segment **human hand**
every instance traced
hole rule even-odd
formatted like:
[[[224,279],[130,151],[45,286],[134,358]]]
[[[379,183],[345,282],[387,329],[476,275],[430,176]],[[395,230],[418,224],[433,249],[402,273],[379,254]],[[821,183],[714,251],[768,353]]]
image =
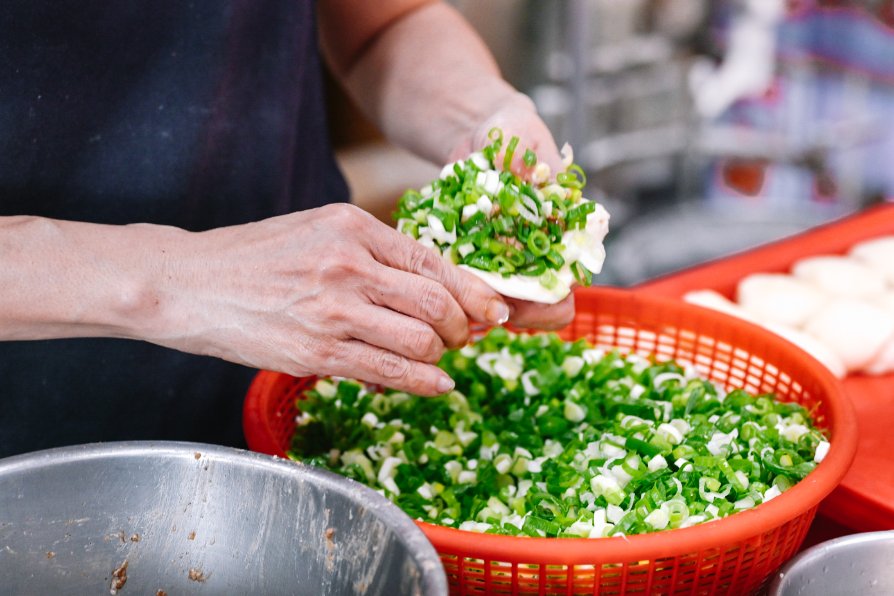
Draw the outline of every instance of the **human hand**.
[[[452,389],[453,383],[436,365],[445,348],[462,346],[469,338],[468,318],[488,324],[503,324],[510,314],[503,299],[480,280],[443,260],[438,254],[385,225],[356,207],[339,204],[248,224],[182,236],[176,246],[166,246],[167,261],[165,306],[167,332],[150,340],[177,349],[216,356],[253,367],[275,370],[298,376],[313,374],[351,377],[423,395],[436,395]],[[529,312],[527,305],[515,305],[515,318],[536,322],[539,314]]]
[[[506,146],[511,136],[519,136],[519,142],[514,152],[510,167],[513,172],[524,178],[530,178],[533,169],[525,165],[522,159],[527,148],[536,153],[538,161],[549,165],[553,176],[566,168],[550,131],[537,113],[533,102],[524,94],[514,93],[498,103],[498,108],[465,136],[451,151],[450,160],[464,159],[476,149],[488,145],[491,141],[487,136],[494,127],[502,130],[504,140],[502,148],[496,159],[497,164],[503,164]],[[504,297],[511,310],[510,321],[516,326],[550,330],[559,329],[570,323],[574,316],[574,298],[573,293],[559,303],[551,305]]]
[[[532,169],[524,164],[523,157],[526,149],[531,149],[537,156],[538,161],[549,165],[552,176],[565,169],[559,151],[551,133],[536,111],[533,101],[523,93],[514,93],[498,104],[496,109],[461,140],[450,153],[450,160],[464,159],[473,151],[490,143],[488,135],[493,128],[499,128],[503,133],[504,143],[496,161],[502,168],[506,145],[513,135],[519,137],[519,143],[514,152],[510,167],[511,171],[523,178],[529,179]]]

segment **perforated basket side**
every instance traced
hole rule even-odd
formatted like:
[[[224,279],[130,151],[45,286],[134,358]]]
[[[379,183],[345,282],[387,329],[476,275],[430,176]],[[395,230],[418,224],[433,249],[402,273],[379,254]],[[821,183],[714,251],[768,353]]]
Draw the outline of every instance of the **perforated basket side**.
[[[283,374],[261,371],[254,379],[248,390],[243,408],[243,429],[249,448],[254,451],[284,457],[289,448],[295,428],[295,420],[299,412],[296,403],[303,393],[315,383],[317,377],[304,377],[298,378]]]
[[[775,392],[781,399],[798,402],[811,409],[818,424],[830,433],[833,444],[824,462],[805,480],[772,501],[721,520],[682,529],[625,537],[590,539],[512,537],[474,533],[418,522],[441,555],[454,594],[502,593],[511,594],[661,594],[748,593],[757,589],[783,562],[793,555],[803,540],[821,499],[835,487],[846,471],[855,451],[856,429],[853,412],[837,381],[821,366],[792,345],[762,329],[725,315],[676,301],[617,290],[597,289],[576,292],[577,317],[560,335],[567,339],[585,338],[599,347],[691,363],[701,374],[729,389],[742,388],[753,393]],[[251,448],[280,455],[287,448],[293,428],[295,400],[313,380],[277,379],[257,380],[246,401],[254,401],[252,424],[246,419],[246,432]]]
[[[770,578],[771,574],[796,553],[817,511],[815,506],[783,524],[739,542],[692,551],[681,550],[679,554],[648,559],[635,556],[567,565],[530,562],[538,558],[535,552],[530,553],[525,562],[501,560],[508,557],[480,558],[468,556],[467,548],[452,552],[428,532],[429,526],[422,524],[439,553],[453,594],[595,594],[603,595],[622,594],[749,594],[757,592]]]

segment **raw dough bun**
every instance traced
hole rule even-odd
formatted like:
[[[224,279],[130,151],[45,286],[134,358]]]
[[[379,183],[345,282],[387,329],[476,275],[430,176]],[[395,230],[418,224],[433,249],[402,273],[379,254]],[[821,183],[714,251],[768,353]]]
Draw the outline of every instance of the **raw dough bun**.
[[[894,318],[884,310],[866,301],[849,298],[840,298],[829,303],[818,311],[805,325],[805,331],[826,345],[840,357],[848,371],[857,371],[868,365],[880,351],[885,343],[894,333]]]
[[[881,375],[894,372],[894,337],[890,337],[882,349],[864,369],[864,372],[874,375]]]
[[[693,304],[728,314],[748,321],[756,324],[760,324],[753,316],[744,310],[738,305],[721,294],[713,290],[704,289],[691,291],[682,296],[684,301]]]
[[[564,271],[557,272],[558,282],[552,290],[548,289],[541,284],[538,276],[529,276],[515,275],[505,278],[500,274],[481,270],[464,265],[459,265],[459,267],[473,274],[481,279],[501,295],[518,299],[547,304],[554,304],[559,302],[569,295],[571,291],[571,284],[574,280],[572,274],[563,275]]]
[[[747,276],[740,281],[737,287],[737,301],[741,307],[763,322],[771,323],[798,328],[828,300],[822,291],[810,283],[786,274],[757,273]]]
[[[805,258],[795,263],[792,268],[793,275],[814,285],[832,296],[859,298],[880,294],[885,290],[885,281],[880,273],[854,258],[849,257],[829,255]]]
[[[889,291],[875,298],[871,301],[878,306],[885,310],[894,318],[894,291]]]
[[[780,325],[763,323],[754,319],[752,315],[724,296],[713,290],[697,290],[688,292],[682,299],[687,302],[729,314],[762,326],[794,344],[818,360],[838,378],[844,377],[846,373],[846,368],[838,355],[825,345],[811,336],[796,329]]]
[[[894,236],[885,236],[861,242],[853,246],[849,253],[851,256],[863,262],[879,272],[883,275],[890,286],[894,286]]]
[[[548,289],[541,284],[538,276],[512,275],[505,277],[498,273],[481,270],[464,265],[458,266],[477,276],[500,294],[508,297],[540,303],[549,304],[558,303],[569,295],[575,282],[574,276],[567,263],[555,272],[557,283],[552,289]],[[603,241],[608,232],[609,213],[597,203],[594,211],[588,214],[584,230],[567,230],[563,235],[563,243],[566,247],[565,258],[567,262],[578,261],[594,275],[601,272],[605,258],[605,250]],[[449,255],[449,251],[444,254]]]
[[[847,369],[841,358],[827,345],[810,335],[798,329],[774,324],[767,324],[766,328],[794,344],[812,356],[826,367],[837,378],[846,377]]]

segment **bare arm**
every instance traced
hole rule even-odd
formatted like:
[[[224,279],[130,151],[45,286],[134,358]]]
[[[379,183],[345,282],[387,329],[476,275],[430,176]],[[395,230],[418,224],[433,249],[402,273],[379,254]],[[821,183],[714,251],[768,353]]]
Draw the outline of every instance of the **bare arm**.
[[[333,205],[249,224],[196,233],[157,225],[109,226],[26,217],[0,217],[0,340],[101,336],[139,339],[188,352],[214,356],[242,364],[300,375],[313,374],[348,376],[424,394],[438,394],[452,387],[452,382],[435,365],[446,347],[460,346],[469,338],[468,318],[495,324],[507,320],[507,306],[494,291],[443,262],[438,256],[349,204]]]
[[[560,160],[552,137],[537,115],[532,102],[501,78],[498,67],[486,46],[463,18],[451,6],[432,0],[390,0],[378,2],[358,2],[351,0],[322,0],[319,4],[321,39],[324,53],[332,69],[358,103],[392,141],[438,164],[462,157],[486,143],[487,130],[498,125],[508,134],[516,134],[554,168],[559,168]]]
[[[358,103],[392,141],[440,165],[464,157],[487,143],[487,135],[491,128],[499,126],[507,136],[518,135],[521,140],[512,165],[512,170],[524,175],[526,169],[522,162],[525,147],[530,148],[556,172],[561,168],[561,160],[550,132],[537,114],[532,101],[502,79],[492,55],[476,33],[452,7],[434,0],[382,0],[375,2],[358,2],[354,0],[322,0],[318,3],[322,48],[331,68]],[[523,327],[556,328],[568,324],[575,313],[572,294],[560,304],[549,306],[507,298],[512,314],[512,322]]]
[[[290,373],[348,376],[422,394],[442,393],[453,384],[434,364],[446,348],[463,344],[469,336],[468,318],[493,324],[502,323],[510,313],[515,323],[547,328],[565,325],[574,311],[571,300],[544,311],[528,303],[505,301],[486,285],[353,206],[333,205],[249,224],[196,233],[157,225],[108,226],[28,217],[0,217],[0,340],[98,336],[140,339],[192,353],[216,356],[236,363]],[[411,0],[371,2],[323,1],[320,8],[327,54],[390,135],[437,162],[460,156],[482,142],[490,126],[500,125],[509,133],[525,129],[547,154],[556,149],[529,102],[500,80],[486,50],[454,11],[443,5]],[[434,59],[451,48],[457,52],[445,71],[428,71]],[[331,27],[340,10],[346,18],[340,31]],[[458,85],[469,93],[454,93]],[[419,69],[414,56],[427,66]]]
[[[160,297],[157,291],[159,278],[164,276],[165,247],[183,232],[160,226],[113,226],[61,221],[29,216],[0,217],[0,340],[35,339],[96,336],[133,337],[158,325],[156,318],[160,310]]]

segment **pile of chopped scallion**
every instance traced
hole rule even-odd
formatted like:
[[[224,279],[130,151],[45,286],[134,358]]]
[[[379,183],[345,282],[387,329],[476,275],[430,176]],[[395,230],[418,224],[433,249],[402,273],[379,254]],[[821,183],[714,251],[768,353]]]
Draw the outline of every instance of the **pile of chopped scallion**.
[[[446,353],[439,365],[456,381],[456,390],[437,398],[423,398],[396,391],[377,392],[351,380],[319,380],[299,403],[300,411],[290,457],[343,474],[377,489],[414,518],[471,531],[513,535],[564,537],[595,537],[634,534],[687,526],[728,516],[774,498],[811,472],[829,449],[829,443],[802,406],[736,390],[727,393],[685,366],[594,349],[584,341],[564,342],[554,334],[516,335],[497,327],[474,344]]]
[[[498,128],[489,134],[490,144],[466,158],[445,166],[439,178],[420,190],[408,190],[400,197],[395,215],[397,229],[442,253],[456,264],[508,277],[514,275],[536,277],[545,289],[568,284],[561,273],[568,270],[580,285],[590,285],[604,258],[600,236],[593,241],[585,231],[589,216],[603,217],[604,211],[598,204],[583,197],[582,190],[586,182],[585,174],[579,166],[571,163],[570,148],[566,148],[566,171],[556,173],[554,181],[546,164],[537,162],[537,156],[529,149],[523,154],[523,163],[532,170],[531,180],[524,180],[509,170],[520,139],[514,136],[507,143],[502,160],[502,169],[498,169],[497,157],[503,147],[503,134]]]

